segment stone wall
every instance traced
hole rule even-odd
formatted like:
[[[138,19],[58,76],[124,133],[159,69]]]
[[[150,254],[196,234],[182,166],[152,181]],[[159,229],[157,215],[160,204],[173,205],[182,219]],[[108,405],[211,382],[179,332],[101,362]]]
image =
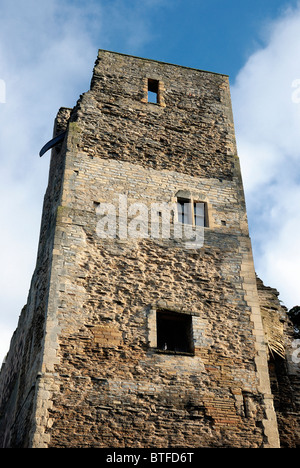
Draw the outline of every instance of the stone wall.
[[[293,325],[289,318],[287,310],[281,303],[279,299],[279,293],[276,289],[265,286],[260,278],[257,278],[258,290],[264,325],[265,332],[269,350],[269,371],[271,382],[271,387],[274,398],[274,403],[277,416],[281,447],[284,448],[299,448],[300,444],[300,371],[297,348],[299,348],[299,342],[296,348],[293,345],[298,338],[295,334]]]
[[[230,98],[228,78],[224,76],[152,61],[100,51],[95,67],[92,81],[91,92],[84,95],[77,113],[85,137],[80,142],[78,150],[87,149],[90,156],[96,155],[104,159],[114,159],[126,161],[159,170],[172,170],[194,176],[227,179],[231,180],[233,176],[233,164],[232,155],[236,156],[235,139]],[[158,80],[163,86],[162,96],[164,101],[164,106],[145,103],[145,82],[148,78]],[[88,110],[88,119],[84,119],[84,114]]]
[[[279,441],[268,370],[267,351],[261,317],[238,157],[235,142],[228,78],[224,76],[99,50],[90,90],[81,97],[72,111],[62,109],[57,120],[60,130],[68,129],[63,146],[53,150],[48,191],[46,195],[38,262],[51,260],[51,268],[39,277],[45,280],[43,313],[43,333],[40,337],[39,365],[31,368],[38,378],[34,394],[30,446],[43,447],[278,447]],[[206,205],[208,226],[204,229],[204,246],[191,248],[184,237],[151,237],[151,218],[139,226],[148,235],[132,236],[127,228],[136,222],[135,203],[140,203],[149,214],[154,203],[174,203],[179,193]],[[190,317],[192,346],[188,353],[158,349],[156,341],[156,311],[170,312]],[[112,236],[101,238],[97,229],[101,220],[99,211],[105,203],[115,206],[116,224],[120,222],[120,202],[123,208],[126,201],[127,223]],[[158,80],[158,104],[147,103],[147,79]],[[33,309],[33,317],[39,317],[37,310]],[[171,230],[176,225],[172,217]]]
[[[49,183],[45,196],[37,260],[26,305],[23,309],[19,319],[18,327],[12,338],[9,352],[2,366],[0,377],[0,447],[30,447],[36,430],[36,396],[41,375],[44,347],[44,342],[49,292],[49,286],[52,264],[52,258],[56,219],[56,212],[60,200],[64,162],[64,151],[58,152],[54,150],[49,172]],[[62,109],[58,114],[53,133],[59,133],[66,124],[70,113],[65,114],[66,110]]]

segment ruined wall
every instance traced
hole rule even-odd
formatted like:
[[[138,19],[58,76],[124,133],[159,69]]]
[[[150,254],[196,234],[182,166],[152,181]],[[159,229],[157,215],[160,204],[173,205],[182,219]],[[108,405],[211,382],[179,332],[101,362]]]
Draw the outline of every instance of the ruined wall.
[[[279,445],[276,419],[268,374],[266,346],[261,317],[244,201],[243,189],[235,142],[228,79],[224,76],[104,51],[100,51],[95,67],[90,91],[82,96],[71,113],[63,148],[52,152],[52,166],[61,160],[60,177],[45,209],[55,216],[55,228],[50,237],[53,247],[47,293],[46,319],[38,383],[35,394],[35,417],[31,446],[37,447],[275,447]],[[120,199],[128,208],[138,201],[150,212],[153,203],[174,202],[178,192],[206,204],[208,222],[202,247],[188,248],[184,238],[151,238],[150,225],[146,221],[147,235],[140,239],[118,231],[113,238],[100,238],[96,231],[100,220],[98,208],[107,202],[116,206],[116,222],[119,222]],[[156,334],[157,328],[156,313],[161,310],[190,316],[192,347],[189,353],[157,349]],[[148,78],[158,82],[158,104],[147,103]],[[46,222],[42,225],[41,246],[49,236]],[[137,214],[128,211],[127,228]]]
[[[276,289],[265,286],[260,278],[257,278],[258,291],[263,320],[264,328],[269,350],[269,371],[271,382],[271,387],[274,398],[274,403],[277,416],[281,447],[284,448],[300,448],[300,371],[297,348],[300,347],[298,342],[297,347],[293,346],[297,337],[294,332],[294,328],[286,309],[281,303],[279,299],[279,293]]]
[[[224,76],[147,60],[137,60],[133,57],[101,51],[95,66],[91,88],[92,92],[85,96],[78,113],[86,137],[80,143],[78,148],[84,151],[87,147],[90,156],[96,155],[104,159],[120,160],[159,170],[169,170],[201,177],[211,177],[231,180],[233,175],[233,162],[232,155],[236,156],[234,128],[232,118],[228,79]],[[147,78],[158,80],[161,86],[161,105],[147,104]],[[84,101],[88,107],[89,115],[88,120],[81,119],[85,106]]]
[[[53,425],[48,432],[51,446],[140,446],[144,447],[187,446],[260,446],[276,444],[276,422],[273,418],[269,385],[256,370],[265,366],[262,329],[257,302],[255,281],[238,160],[236,152],[227,77],[100,51],[94,72],[91,91],[83,96],[72,114],[69,129],[64,189],[58,224],[61,240],[56,253],[65,266],[59,273],[57,321],[61,331],[58,340],[58,364],[54,366],[60,382],[59,391],[53,393],[53,406],[50,412]],[[183,241],[152,239],[100,239],[96,234],[97,218],[96,209],[99,203],[114,203],[118,210],[119,195],[126,195],[128,205],[142,201],[149,209],[152,202],[172,201],[178,191],[188,191],[209,206],[210,227],[205,231],[205,246],[201,249],[185,249]],[[154,311],[160,308],[191,314],[193,323],[194,355],[190,356],[158,352],[152,343]],[[145,78],[160,80],[164,100],[155,105],[145,102]],[[274,426],[275,436],[270,433],[269,423]]]
[[[55,231],[56,211],[60,200],[64,162],[64,152],[59,153],[54,149],[54,156],[51,162],[48,187],[45,195],[37,260],[26,304],[20,316],[17,329],[12,338],[9,351],[1,368],[0,381],[0,447],[30,447],[35,429],[36,405],[36,397],[42,364],[50,279],[52,264],[52,255]],[[60,133],[65,127],[70,114],[66,109],[62,109],[59,113],[55,124],[54,133]]]

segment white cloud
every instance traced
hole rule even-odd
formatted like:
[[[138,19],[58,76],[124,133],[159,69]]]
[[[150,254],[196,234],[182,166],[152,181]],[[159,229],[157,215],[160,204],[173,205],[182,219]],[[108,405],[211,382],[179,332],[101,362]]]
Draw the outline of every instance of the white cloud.
[[[253,54],[240,72],[232,89],[232,95],[239,154],[241,161],[252,238],[254,246],[254,253],[257,272],[265,282],[279,290],[283,301],[289,308],[300,302],[298,266],[300,262],[300,252],[298,244],[298,235],[300,228],[300,104],[297,99],[300,95],[297,88],[300,75],[299,51],[300,47],[300,5],[295,9],[290,9],[278,20],[268,25],[265,46]]]

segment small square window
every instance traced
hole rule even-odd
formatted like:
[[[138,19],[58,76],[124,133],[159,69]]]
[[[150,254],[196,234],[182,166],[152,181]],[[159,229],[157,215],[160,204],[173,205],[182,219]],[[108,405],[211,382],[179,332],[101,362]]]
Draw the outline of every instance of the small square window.
[[[159,101],[158,97],[159,95],[159,81],[157,80],[152,79],[148,79],[148,102],[157,104]]]
[[[182,353],[194,353],[192,325],[192,318],[190,315],[161,310],[163,311],[157,311],[157,348],[161,350]]]

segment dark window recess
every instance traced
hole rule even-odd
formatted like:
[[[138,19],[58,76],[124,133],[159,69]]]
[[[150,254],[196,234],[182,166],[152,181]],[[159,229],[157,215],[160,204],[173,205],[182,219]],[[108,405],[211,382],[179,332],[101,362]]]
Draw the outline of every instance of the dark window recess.
[[[159,82],[159,81],[151,79],[148,79],[148,102],[151,103],[158,103]]]
[[[157,345],[158,349],[168,351],[188,353],[193,353],[192,319],[193,318],[189,315],[182,314],[168,311],[157,311]]]

